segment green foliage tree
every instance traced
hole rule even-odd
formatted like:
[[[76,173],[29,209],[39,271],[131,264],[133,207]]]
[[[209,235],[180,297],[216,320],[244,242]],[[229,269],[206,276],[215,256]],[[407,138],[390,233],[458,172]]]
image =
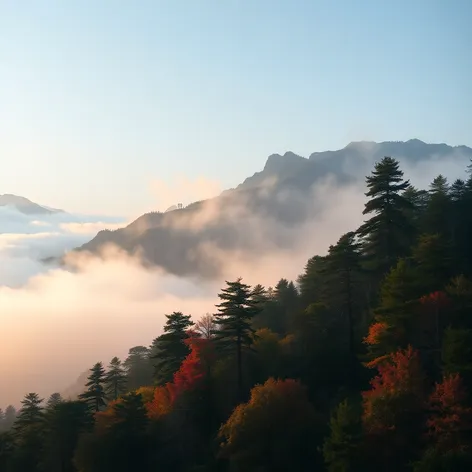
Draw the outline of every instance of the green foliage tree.
[[[409,181],[403,180],[403,173],[400,169],[398,161],[390,157],[385,157],[376,164],[371,176],[367,177],[368,191],[365,195],[371,199],[366,203],[363,215],[375,214],[358,229],[358,233],[363,242],[363,251],[369,263],[369,267],[377,275],[385,273],[395,264],[398,258],[407,255],[412,233],[412,223],[407,216],[406,211],[411,208],[411,204],[401,193],[409,187]]]
[[[159,352],[154,356],[155,374],[155,380],[157,384],[162,385],[172,380],[173,375],[178,369],[181,363],[189,353],[188,347],[184,341],[189,337],[188,332],[194,325],[190,315],[185,315],[180,312],[175,312],[166,316],[167,320],[164,329],[164,334],[158,337],[156,343]]]
[[[90,430],[92,426],[92,418],[89,407],[83,401],[61,401],[50,407],[45,414],[44,439],[41,464],[44,471],[51,472],[76,472],[77,470],[73,462],[74,453],[77,446],[80,435]]]
[[[330,423],[330,432],[324,443],[323,449],[324,459],[327,466],[327,470],[331,472],[354,472],[358,470],[362,470],[362,453],[361,455],[362,432],[361,409],[351,401],[347,399],[339,404],[331,418]]]
[[[115,400],[121,395],[126,392],[126,383],[127,385],[126,371],[118,357],[114,357],[110,362],[107,373],[105,379],[105,390],[109,399]]]
[[[51,394],[48,400],[47,399],[46,409],[50,409],[53,408],[60,403],[61,403],[64,401],[60,393],[56,392],[52,394]]]
[[[88,378],[88,382],[86,384],[87,390],[83,393],[79,395],[79,399],[85,402],[93,411],[97,412],[101,410],[106,404],[105,381],[105,370],[102,363],[100,361],[94,365]]]
[[[254,300],[254,296],[250,286],[243,283],[240,277],[236,281],[230,282],[226,282],[227,286],[223,288],[218,296],[222,302],[217,305],[218,311],[215,315],[215,323],[219,328],[215,335],[215,339],[219,347],[227,351],[231,350],[235,351],[237,367],[237,377],[238,393],[241,399],[243,396],[243,365],[242,354],[244,349],[250,347],[253,341],[254,328],[250,325],[253,318],[261,309],[258,303]]]
[[[123,366],[125,367],[127,375],[127,386],[129,391],[135,390],[142,386],[148,386],[153,384],[153,366],[150,358],[151,354],[151,350],[144,346],[135,346],[129,350],[127,359],[124,361]]]

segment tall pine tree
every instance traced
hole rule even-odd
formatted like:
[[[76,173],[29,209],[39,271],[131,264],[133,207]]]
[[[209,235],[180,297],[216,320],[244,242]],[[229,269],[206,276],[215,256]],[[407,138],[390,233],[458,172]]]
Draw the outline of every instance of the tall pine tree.
[[[102,363],[100,362],[94,365],[88,378],[88,382],[86,384],[87,390],[78,397],[90,406],[89,407],[96,412],[100,411],[106,404],[105,397],[106,397],[105,390],[105,370]]]
[[[227,286],[223,288],[218,296],[222,302],[217,305],[218,311],[215,315],[215,322],[219,327],[215,338],[220,347],[226,350],[235,350],[237,366],[237,377],[238,395],[242,400],[243,394],[243,376],[242,357],[243,349],[248,347],[252,344],[254,331],[251,325],[251,321],[256,314],[260,312],[259,304],[254,299],[254,295],[250,286],[243,283],[240,277],[236,281],[230,282],[226,282]]]
[[[107,373],[105,378],[106,392],[109,398],[115,401],[118,397],[126,392],[126,385],[127,381],[126,376],[126,372],[119,358],[115,356],[110,362]]]
[[[164,329],[164,333],[155,340],[154,344],[158,351],[152,358],[155,360],[155,379],[158,384],[162,385],[172,380],[173,375],[179,368],[181,363],[190,352],[188,347],[184,342],[188,337],[188,331],[194,324],[191,320],[191,316],[178,312],[174,312],[166,316],[167,320]]]
[[[357,230],[363,241],[363,251],[369,263],[369,267],[377,276],[382,275],[395,265],[397,259],[407,254],[413,230],[412,224],[407,215],[407,211],[411,208],[411,202],[401,193],[409,187],[409,181],[403,180],[403,173],[400,169],[398,161],[390,157],[385,157],[376,164],[371,176],[367,177],[368,191],[365,195],[371,199],[366,203],[363,215],[372,214],[374,215]]]

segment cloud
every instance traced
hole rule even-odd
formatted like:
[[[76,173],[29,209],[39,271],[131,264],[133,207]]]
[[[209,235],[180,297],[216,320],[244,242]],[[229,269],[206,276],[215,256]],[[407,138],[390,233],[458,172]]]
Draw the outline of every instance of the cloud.
[[[101,258],[89,258],[83,255],[75,261],[77,270],[73,273],[58,268],[33,277],[21,288],[0,287],[0,305],[2,309],[2,353],[0,357],[0,378],[9,380],[0,382],[0,398],[4,404],[15,403],[28,391],[37,391],[43,396],[54,390],[62,390],[72,382],[78,374],[100,360],[107,362],[115,355],[124,357],[128,348],[134,345],[149,344],[161,331],[164,321],[164,314],[178,309],[197,316],[211,310],[215,301],[215,287],[206,287],[200,283],[176,278],[160,271],[144,269],[137,260],[115,250],[106,254]]]

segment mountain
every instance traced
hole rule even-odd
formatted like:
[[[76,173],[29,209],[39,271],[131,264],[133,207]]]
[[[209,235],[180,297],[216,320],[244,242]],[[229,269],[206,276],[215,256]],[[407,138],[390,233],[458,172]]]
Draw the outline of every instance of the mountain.
[[[24,214],[29,215],[47,215],[64,212],[63,211],[51,208],[37,204],[24,197],[10,194],[0,195],[0,207],[3,206],[13,207],[18,211]]]
[[[371,172],[374,162],[385,156],[395,157],[405,166],[413,167],[427,163],[456,162],[465,167],[472,156],[472,149],[465,146],[452,147],[445,144],[428,144],[416,139],[405,142],[352,142],[342,149],[336,151],[314,152],[308,159],[290,152],[283,155],[273,154],[268,159],[263,170],[248,178],[235,189],[226,190],[216,198],[194,203],[182,209],[169,208],[165,213],[155,212],[142,215],[126,227],[112,231],[102,231],[76,251],[88,251],[96,254],[108,244],[112,243],[131,254],[139,254],[145,264],[160,266],[172,273],[179,275],[197,274],[212,277],[220,272],[223,255],[244,251],[248,256],[275,249],[290,249],[300,236],[297,232],[301,225],[315,218],[323,208],[323,202],[312,193],[320,182],[329,177],[338,185],[360,182]]]

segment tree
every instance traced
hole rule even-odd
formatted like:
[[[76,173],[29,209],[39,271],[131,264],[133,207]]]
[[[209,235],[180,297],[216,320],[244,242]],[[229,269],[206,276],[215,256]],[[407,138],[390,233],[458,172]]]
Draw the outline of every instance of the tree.
[[[242,357],[243,349],[249,348],[252,343],[254,330],[251,325],[252,318],[260,311],[260,307],[253,299],[253,294],[250,286],[243,283],[240,277],[235,282],[226,282],[227,287],[223,288],[221,292],[218,296],[222,302],[216,306],[219,310],[215,317],[215,323],[219,328],[216,334],[215,340],[220,347],[225,350],[234,350],[236,355],[237,369],[237,378],[238,394],[240,398],[243,398],[243,378]]]
[[[89,407],[96,412],[100,411],[106,404],[106,397],[104,385],[105,385],[105,370],[102,363],[100,361],[94,365],[88,378],[88,382],[86,384],[87,390],[78,397],[90,406]]]
[[[126,376],[126,372],[119,358],[115,356],[110,362],[106,375],[105,380],[105,389],[107,394],[111,399],[115,400],[121,395],[126,392],[126,385],[127,381]]]
[[[340,403],[331,418],[330,423],[330,434],[326,439],[323,448],[324,459],[330,472],[347,472],[361,470],[361,454],[362,426],[360,409],[355,406],[353,402],[346,399]]]
[[[430,413],[427,423],[429,430],[429,435],[432,439],[436,449],[444,451],[460,451],[470,446],[470,439],[472,431],[472,408],[466,406],[467,400],[467,393],[463,385],[461,377],[457,374],[453,374],[445,377],[441,383],[437,383],[434,390],[429,399],[429,408]]]
[[[305,388],[298,382],[292,379],[282,380],[277,380],[270,378],[262,385],[257,385],[252,389],[249,402],[241,404],[235,409],[228,420],[221,427],[218,435],[221,441],[221,456],[227,458],[236,470],[262,470],[279,471],[292,470],[296,471],[315,470],[314,461],[319,458],[315,456],[316,452],[311,444],[318,432],[318,418],[313,407],[309,402]]]
[[[439,234],[448,241],[451,235],[451,216],[452,205],[449,186],[447,180],[444,176],[440,175],[433,180],[430,186],[429,195],[429,199],[425,214],[425,226],[424,231],[431,234]]]
[[[369,262],[370,268],[377,274],[383,274],[393,266],[398,258],[407,255],[412,232],[412,224],[405,213],[412,205],[401,193],[409,187],[409,181],[403,181],[403,173],[399,168],[399,162],[390,157],[385,157],[376,164],[371,176],[366,178],[369,191],[365,195],[371,199],[366,203],[363,215],[375,214],[358,229],[358,233],[363,242],[363,251]]]
[[[80,435],[90,430],[92,425],[92,419],[89,409],[85,403],[81,401],[61,401],[48,409],[45,416],[44,441],[42,454],[43,458],[42,463],[43,469],[49,472],[77,472],[73,462],[73,457]]]
[[[10,405],[5,409],[4,418],[4,428],[5,430],[9,430],[13,425],[16,419],[17,413],[17,412],[14,406]]]
[[[52,394],[51,395],[48,400],[46,405],[46,409],[50,410],[49,409],[53,408],[60,403],[61,403],[64,401],[60,393],[57,392]]]
[[[195,330],[204,338],[209,339],[213,337],[215,332],[216,328],[213,315],[209,313],[207,313],[200,318],[195,325]]]
[[[378,364],[378,374],[371,382],[371,390],[363,392],[363,423],[369,445],[373,455],[371,459],[380,470],[391,471],[402,470],[407,463],[414,458],[418,450],[418,442],[420,437],[423,422],[424,376],[422,371],[418,353],[409,346],[407,349],[398,351],[389,355],[385,361]]]
[[[355,327],[359,322],[359,313],[360,303],[358,286],[361,267],[360,244],[355,240],[356,236],[353,231],[342,236],[335,246],[330,246],[327,259],[326,272],[326,300],[328,305],[334,308],[342,315],[343,321],[343,325],[347,327],[347,351],[349,354],[349,372],[354,376],[357,363],[357,358],[355,350]]]
[[[123,364],[126,370],[127,376],[127,385],[129,392],[143,386],[147,386],[152,385],[153,371],[153,367],[150,358],[151,353],[150,349],[144,346],[135,346],[129,350],[127,358]]]
[[[167,320],[164,329],[164,333],[157,338],[158,353],[154,356],[156,369],[155,374],[155,379],[160,386],[172,380],[172,376],[178,369],[182,361],[188,355],[189,350],[184,341],[189,337],[188,331],[194,324],[191,320],[191,316],[178,312],[174,312],[166,316]]]
[[[18,415],[15,421],[14,427],[17,432],[20,431],[29,426],[38,424],[42,422],[43,418],[43,410],[42,406],[43,400],[35,393],[28,393],[21,402],[22,406]]]

